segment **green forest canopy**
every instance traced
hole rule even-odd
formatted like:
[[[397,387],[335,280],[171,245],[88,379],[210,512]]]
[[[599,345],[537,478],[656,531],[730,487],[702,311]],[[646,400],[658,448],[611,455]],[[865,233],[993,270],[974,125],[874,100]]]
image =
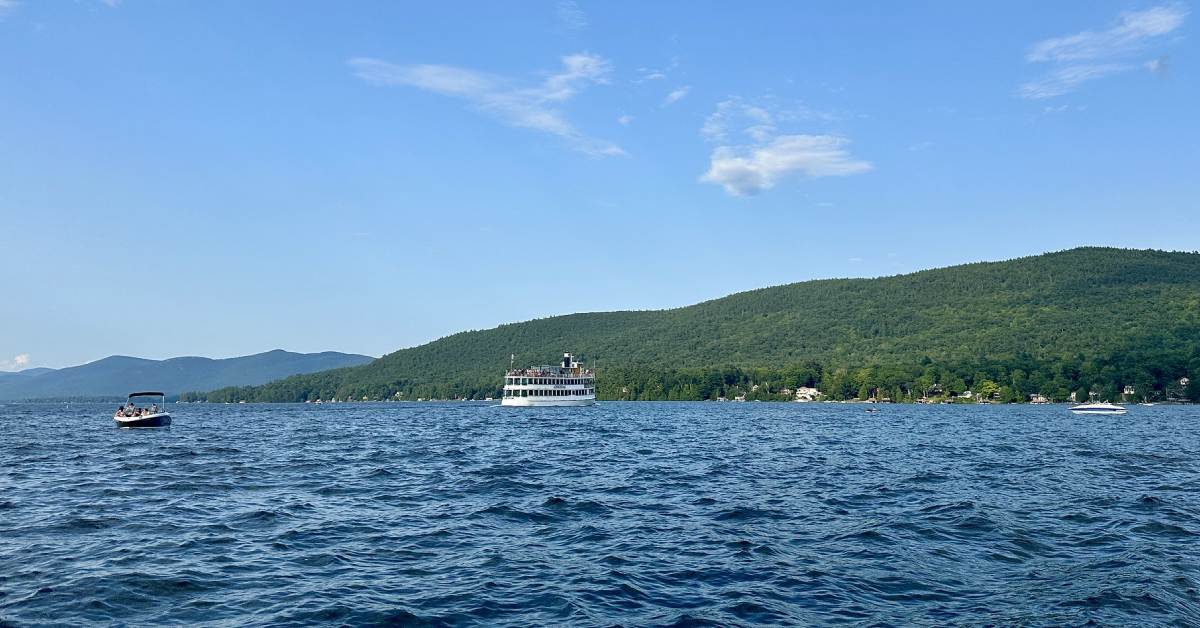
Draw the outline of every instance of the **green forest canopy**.
[[[1134,386],[1136,399],[1188,395],[1179,379],[1200,374],[1200,254],[1105,248],[1081,248],[1000,262],[976,263],[882,278],[817,280],[754,290],[677,309],[572,314],[459,333],[420,346],[397,351],[366,365],[297,376],[262,385],[186,394],[184,400],[293,402],[320,399],[497,398],[512,353],[521,365],[554,363],[564,350],[599,362],[598,396],[603,399],[706,399],[746,394],[751,398],[786,398],[782,391],[809,384],[836,399],[876,396],[904,400],[983,389],[994,399],[1019,402],[1035,392],[1063,401],[1073,392],[1118,399],[1125,386]]]

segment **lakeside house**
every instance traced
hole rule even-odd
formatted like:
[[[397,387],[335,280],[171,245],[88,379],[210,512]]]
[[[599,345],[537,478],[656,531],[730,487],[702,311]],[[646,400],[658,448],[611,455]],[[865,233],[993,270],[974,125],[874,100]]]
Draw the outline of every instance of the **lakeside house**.
[[[1032,404],[1048,404],[1052,401],[1047,397],[1039,393],[1034,393],[1029,396],[1029,402]]]
[[[796,389],[793,399],[797,402],[810,402],[819,401],[823,395],[817,388],[801,386]]]

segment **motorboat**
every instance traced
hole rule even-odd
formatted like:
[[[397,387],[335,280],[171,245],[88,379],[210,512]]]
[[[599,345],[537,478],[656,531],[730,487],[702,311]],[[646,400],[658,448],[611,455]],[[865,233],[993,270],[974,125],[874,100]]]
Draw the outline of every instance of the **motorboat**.
[[[114,419],[119,427],[130,428],[164,427],[171,425],[171,415],[166,409],[165,394],[161,392],[148,391],[128,394],[127,404],[121,407],[114,415]],[[138,398],[158,399],[158,402],[153,402],[148,406],[138,406],[134,400]]]
[[[1075,414],[1121,415],[1126,413],[1126,408],[1118,405],[1107,402],[1091,402],[1070,407],[1070,411]]]

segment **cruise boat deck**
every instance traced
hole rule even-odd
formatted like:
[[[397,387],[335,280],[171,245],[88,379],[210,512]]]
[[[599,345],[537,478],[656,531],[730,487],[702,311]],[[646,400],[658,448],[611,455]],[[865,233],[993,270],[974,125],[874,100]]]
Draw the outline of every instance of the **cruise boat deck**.
[[[564,353],[561,365],[551,366],[543,366],[509,370],[506,374],[501,405],[510,406],[582,406],[595,404],[595,375],[593,370],[586,368],[569,353]]]

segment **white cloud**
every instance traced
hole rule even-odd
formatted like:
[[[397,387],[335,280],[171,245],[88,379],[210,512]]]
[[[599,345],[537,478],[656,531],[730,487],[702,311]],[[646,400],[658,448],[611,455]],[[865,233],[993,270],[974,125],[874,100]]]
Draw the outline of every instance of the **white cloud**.
[[[1060,62],[1087,61],[1110,57],[1139,50],[1148,39],[1168,34],[1181,26],[1188,12],[1180,5],[1164,5],[1141,11],[1125,12],[1120,15],[1117,25],[1105,31],[1084,31],[1076,34],[1044,40],[1035,44],[1025,58],[1031,62]]]
[[[23,353],[17,355],[10,359],[6,360],[0,360],[0,371],[17,371],[25,369],[29,366],[31,358],[28,353]]]
[[[607,61],[596,55],[581,53],[562,57],[563,70],[546,78],[541,84],[530,87],[515,87],[508,79],[453,66],[424,64],[416,65],[398,65],[371,58],[352,58],[348,63],[357,77],[370,84],[380,86],[408,86],[464,100],[481,110],[512,126],[548,133],[564,139],[576,150],[595,156],[613,156],[626,154],[621,148],[611,142],[587,136],[576,128],[555,105],[565,103],[589,85],[607,83],[612,68]]]
[[[691,87],[689,86],[683,86],[672,91],[666,96],[662,104],[664,107],[673,104],[686,97],[690,91]]]
[[[1026,83],[1019,87],[1018,93],[1026,99],[1039,100],[1064,95],[1073,91],[1082,83],[1131,69],[1133,66],[1126,64],[1090,64],[1088,65],[1075,65],[1060,68],[1037,80]]]
[[[1145,68],[1154,74],[1159,75],[1166,75],[1169,69],[1168,58],[1169,57],[1164,56],[1149,61],[1144,64]]]
[[[2,18],[9,12],[16,8],[20,3],[16,0],[0,0],[0,18]]]
[[[121,4],[122,0],[100,0],[102,3],[111,8],[118,8]]]
[[[850,257],[852,258],[848,258],[848,261],[852,263],[860,263],[864,261],[864,259],[860,257]]]
[[[567,28],[576,30],[585,28],[588,24],[587,16],[578,5],[577,3],[571,0],[561,0],[556,6],[556,15],[560,24]]]
[[[634,117],[626,114],[627,115],[622,115],[617,118],[617,122],[622,125],[625,126],[629,125],[634,119]]]
[[[780,111],[771,105],[756,104],[734,97],[718,103],[716,110],[704,122],[700,134],[717,145],[711,153],[709,170],[699,178],[701,182],[719,184],[732,196],[749,196],[773,187],[780,181],[793,175],[810,177],[845,176],[869,171],[872,167],[869,162],[853,158],[848,151],[849,139],[829,134],[780,134],[779,125],[810,118],[813,113],[804,107]]]
[[[1182,6],[1177,4],[1167,4],[1140,11],[1123,12],[1115,25],[1104,31],[1085,31],[1075,34],[1047,39],[1033,45],[1026,55],[1026,60],[1031,63],[1050,63],[1056,67],[1041,78],[1025,83],[1019,87],[1018,94],[1024,98],[1037,100],[1059,96],[1072,92],[1083,83],[1129,70],[1135,67],[1130,58],[1142,53],[1150,42],[1176,31],[1183,23],[1189,12]],[[1157,73],[1156,66],[1145,65]]]
[[[713,151],[709,170],[699,179],[703,182],[721,184],[729,194],[736,196],[754,195],[763,190],[772,188],[783,178],[796,174],[810,177],[843,176],[862,173],[871,170],[871,163],[852,158],[846,149],[847,139],[831,135],[781,135],[764,144],[740,147],[718,146]]]

